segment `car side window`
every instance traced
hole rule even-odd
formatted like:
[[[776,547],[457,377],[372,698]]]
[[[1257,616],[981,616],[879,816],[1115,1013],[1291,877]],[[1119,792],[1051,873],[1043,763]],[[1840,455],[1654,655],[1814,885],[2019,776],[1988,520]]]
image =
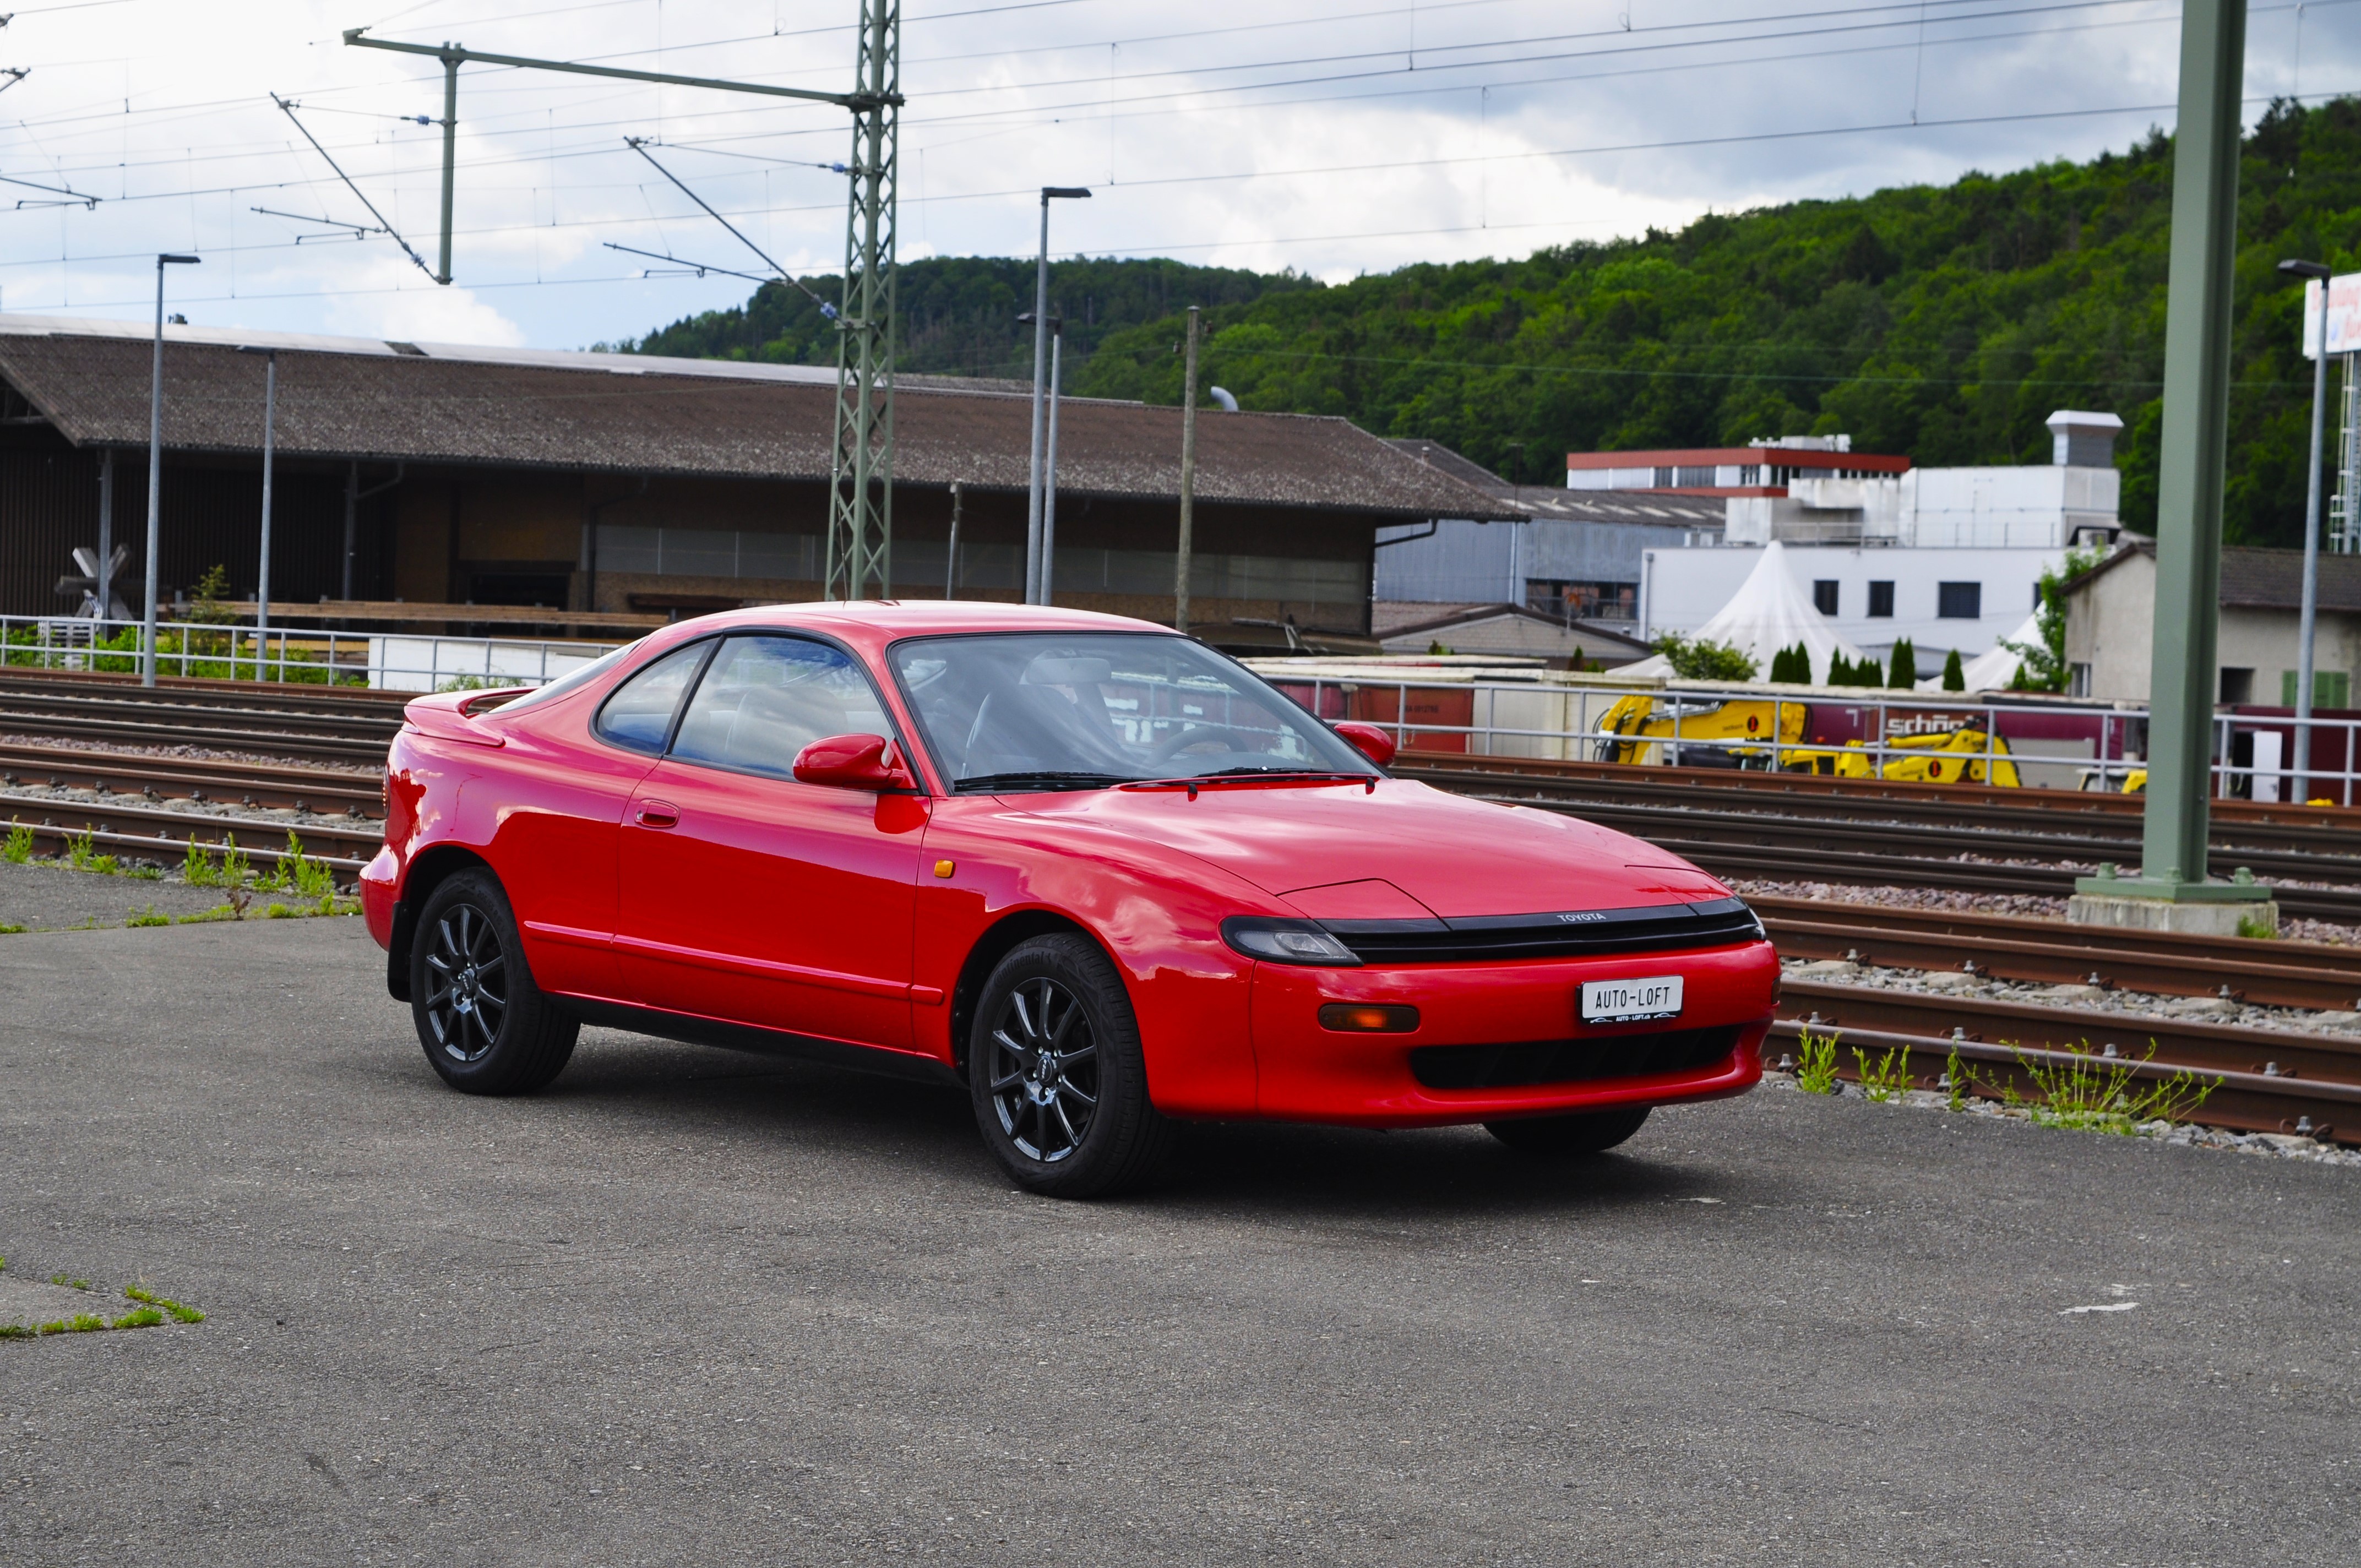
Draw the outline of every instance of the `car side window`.
[[[659,658],[625,681],[602,705],[592,726],[598,737],[616,746],[653,755],[663,751],[683,696],[712,646],[701,641]]]
[[[792,777],[794,758],[806,745],[823,738],[852,732],[893,736],[895,732],[866,675],[850,657],[830,645],[800,638],[774,635],[742,635],[728,639],[695,693],[668,754],[675,760],[703,762],[783,777]]]

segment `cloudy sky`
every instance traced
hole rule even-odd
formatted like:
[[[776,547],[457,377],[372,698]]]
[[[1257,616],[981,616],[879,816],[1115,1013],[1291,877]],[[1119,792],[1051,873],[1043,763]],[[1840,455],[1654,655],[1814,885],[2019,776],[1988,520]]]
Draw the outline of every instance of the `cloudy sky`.
[[[901,255],[1031,253],[1041,183],[1090,185],[1096,195],[1056,209],[1057,251],[1155,256],[1342,278],[1418,260],[1522,254],[1543,245],[1677,225],[1699,214],[2089,155],[2172,122],[2179,5],[2154,0],[1919,0],[1886,5],[1769,0],[907,0],[903,38]],[[630,137],[789,269],[833,272],[843,252],[843,178],[820,166],[848,156],[844,112],[764,97],[486,67],[461,72],[454,286],[437,286],[375,226],[369,204],[431,265],[436,256],[441,128],[441,68],[434,60],[345,46],[343,33],[827,91],[851,86],[857,0],[86,0],[20,5],[0,33],[0,65],[29,71],[0,93],[0,172],[19,206],[0,211],[0,310],[144,319],[159,248],[203,256],[170,277],[171,307],[202,324],[577,347],[743,299],[748,283],[610,249],[611,245],[758,273],[763,263],[624,142]],[[2361,92],[2361,0],[2256,5],[2246,71],[2251,122],[2272,94]]]

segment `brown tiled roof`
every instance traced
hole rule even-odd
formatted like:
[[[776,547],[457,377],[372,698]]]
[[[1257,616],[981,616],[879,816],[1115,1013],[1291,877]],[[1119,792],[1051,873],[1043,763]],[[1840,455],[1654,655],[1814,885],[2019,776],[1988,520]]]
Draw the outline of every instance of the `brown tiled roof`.
[[[439,356],[280,351],[277,450],[291,456],[498,466],[667,476],[826,480],[830,471],[835,392],[831,385],[655,372],[635,373],[628,363],[553,366],[455,359]],[[1517,517],[1515,510],[1405,455],[1340,418],[1200,411],[1195,494],[1206,502],[1298,506],[1403,517]],[[56,332],[0,334],[0,374],[75,445],[145,446],[148,423],[151,346],[137,337]],[[1028,486],[1029,397],[902,388],[895,396],[897,483],[1021,490]],[[1180,409],[1073,399],[1061,405],[1058,479],[1061,494],[1169,499],[1179,493]],[[164,444],[186,452],[256,454],[261,445],[264,363],[229,345],[167,341]]]
[[[2222,551],[2219,603],[2225,608],[2299,610],[2301,604],[2303,553],[2300,550],[2227,546]],[[2318,609],[2324,612],[2361,613],[2361,556],[2323,552],[2319,556]],[[2065,585],[2069,592],[2075,591],[2120,563],[2136,555],[2155,558],[2155,541],[2129,535],[2110,555]]]
[[[2225,548],[2223,553],[2220,603],[2225,607],[2295,609],[2300,609],[2303,554],[2300,549]],[[2323,611],[2361,612],[2361,556],[2323,552],[2319,556],[2318,607]]]

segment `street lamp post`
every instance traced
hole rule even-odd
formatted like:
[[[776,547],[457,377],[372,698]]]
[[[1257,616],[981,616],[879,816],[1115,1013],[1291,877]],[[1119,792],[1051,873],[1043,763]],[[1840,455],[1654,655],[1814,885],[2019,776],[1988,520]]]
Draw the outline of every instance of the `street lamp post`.
[[[142,685],[152,687],[157,680],[160,463],[160,427],[162,399],[164,275],[168,264],[199,264],[200,257],[159,253],[151,390],[151,422],[147,506],[147,529],[142,665]]]
[[[2299,801],[2308,797],[2311,755],[2321,494],[2321,454],[2328,358],[2326,347],[2328,318],[2326,287],[2332,269],[2318,262],[2286,258],[2278,264],[2281,274],[2322,285],[2323,296],[2315,350],[2315,372],[2308,459],[2303,572],[2301,580],[2292,776]]]
[[[1053,602],[1058,435],[1062,338],[1062,318],[1051,319],[1051,352],[1040,538],[1039,603],[1046,606]]]
[[[241,345],[239,353],[262,356],[266,362],[266,395],[264,437],[262,450],[262,481],[256,646],[258,681],[264,678],[264,660],[267,655],[270,587],[275,407],[276,348]]]
[[[1037,329],[1033,369],[1033,399],[1028,483],[1028,518],[1025,595],[1026,603],[1046,602],[1041,588],[1043,571],[1042,554],[1044,429],[1044,377],[1048,368],[1049,321],[1048,303],[1049,228],[1049,202],[1054,199],[1088,199],[1093,193],[1085,187],[1042,187],[1041,192],[1040,247],[1037,276],[1037,304],[1030,317]]]

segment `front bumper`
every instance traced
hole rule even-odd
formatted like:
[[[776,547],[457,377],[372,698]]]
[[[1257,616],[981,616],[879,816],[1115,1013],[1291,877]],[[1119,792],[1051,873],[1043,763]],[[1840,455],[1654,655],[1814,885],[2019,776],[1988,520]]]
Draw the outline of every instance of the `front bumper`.
[[[1336,969],[1257,964],[1252,982],[1251,1012],[1259,1113],[1269,1118],[1405,1128],[1718,1098],[1744,1092],[1761,1080],[1760,1052],[1775,1002],[1779,965],[1768,941],[1704,950],[1474,964],[1437,964]],[[1586,1025],[1577,1016],[1584,981],[1681,975],[1685,1006],[1675,1021],[1622,1025]],[[1407,1005],[1419,1009],[1418,1027],[1406,1033],[1347,1033],[1322,1026],[1318,1010],[1330,1003]],[[1435,1064],[1477,1058],[1488,1071],[1437,1070]],[[1628,1039],[1634,1071],[1615,1072]],[[1650,1058],[1682,1061],[1671,1070],[1651,1070]],[[1503,1047],[1462,1055],[1450,1047]],[[1538,1075],[1546,1081],[1499,1081]]]

